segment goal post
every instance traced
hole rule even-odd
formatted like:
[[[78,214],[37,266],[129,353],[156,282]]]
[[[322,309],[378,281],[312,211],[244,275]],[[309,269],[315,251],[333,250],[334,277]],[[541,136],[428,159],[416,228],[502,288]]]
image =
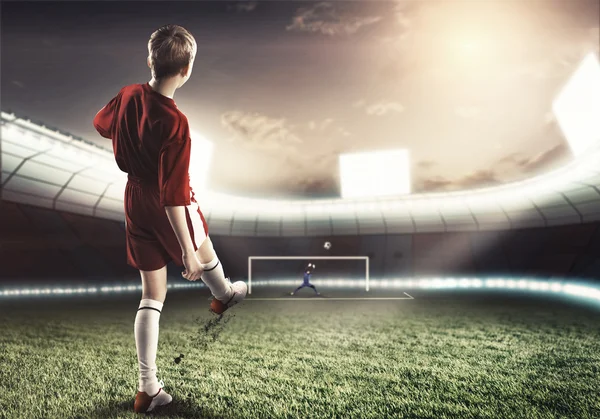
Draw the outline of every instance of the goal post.
[[[248,256],[248,294],[252,294],[252,261],[255,260],[361,260],[365,261],[365,269],[366,291],[369,291],[369,256]]]

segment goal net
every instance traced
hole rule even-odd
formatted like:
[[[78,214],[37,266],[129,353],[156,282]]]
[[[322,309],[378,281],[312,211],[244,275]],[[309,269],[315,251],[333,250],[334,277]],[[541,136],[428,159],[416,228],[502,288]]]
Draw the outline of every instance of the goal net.
[[[362,289],[369,292],[369,256],[249,256],[248,261],[248,293],[252,294],[254,288],[260,287],[271,288],[287,288],[293,290],[303,282],[304,273],[309,264],[313,265],[310,282],[316,286],[326,289],[336,288],[341,289]]]

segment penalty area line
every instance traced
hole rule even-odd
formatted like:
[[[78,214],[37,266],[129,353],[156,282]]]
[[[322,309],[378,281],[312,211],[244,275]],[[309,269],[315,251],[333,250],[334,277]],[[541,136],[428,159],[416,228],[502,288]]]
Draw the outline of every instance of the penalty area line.
[[[410,296],[408,297],[346,297],[342,297],[330,298],[326,297],[314,298],[306,297],[308,298],[287,298],[283,297],[261,298],[245,298],[244,301],[321,301],[344,300],[383,300],[404,300],[415,299]]]

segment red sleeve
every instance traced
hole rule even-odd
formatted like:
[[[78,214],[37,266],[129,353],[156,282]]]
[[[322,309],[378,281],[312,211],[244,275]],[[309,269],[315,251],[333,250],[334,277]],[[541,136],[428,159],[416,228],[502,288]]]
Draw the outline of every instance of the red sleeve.
[[[177,126],[164,130],[167,132],[171,131],[171,135],[166,135],[167,140],[162,145],[159,155],[159,173],[160,203],[161,207],[170,206],[185,206],[190,205],[191,191],[190,185],[189,168],[191,148],[191,141],[188,121],[184,118],[180,118]]]
[[[116,110],[121,100],[122,92],[121,90],[117,96],[116,96],[96,114],[93,121],[93,125],[102,137],[109,139],[111,139],[112,135],[113,122],[115,118]]]

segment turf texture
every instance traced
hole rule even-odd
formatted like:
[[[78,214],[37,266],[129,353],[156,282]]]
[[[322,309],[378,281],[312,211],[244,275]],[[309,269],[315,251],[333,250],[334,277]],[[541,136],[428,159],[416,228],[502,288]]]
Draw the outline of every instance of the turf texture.
[[[209,313],[206,290],[169,292],[161,317],[158,356],[158,375],[175,401],[151,414],[157,417],[184,418],[590,418],[600,418],[600,309],[553,300],[481,295],[437,295],[415,292],[415,300],[381,301],[249,301],[220,317]],[[131,294],[112,297],[0,300],[0,418],[134,418],[133,403],[137,385],[137,361],[132,328],[140,296]]]

